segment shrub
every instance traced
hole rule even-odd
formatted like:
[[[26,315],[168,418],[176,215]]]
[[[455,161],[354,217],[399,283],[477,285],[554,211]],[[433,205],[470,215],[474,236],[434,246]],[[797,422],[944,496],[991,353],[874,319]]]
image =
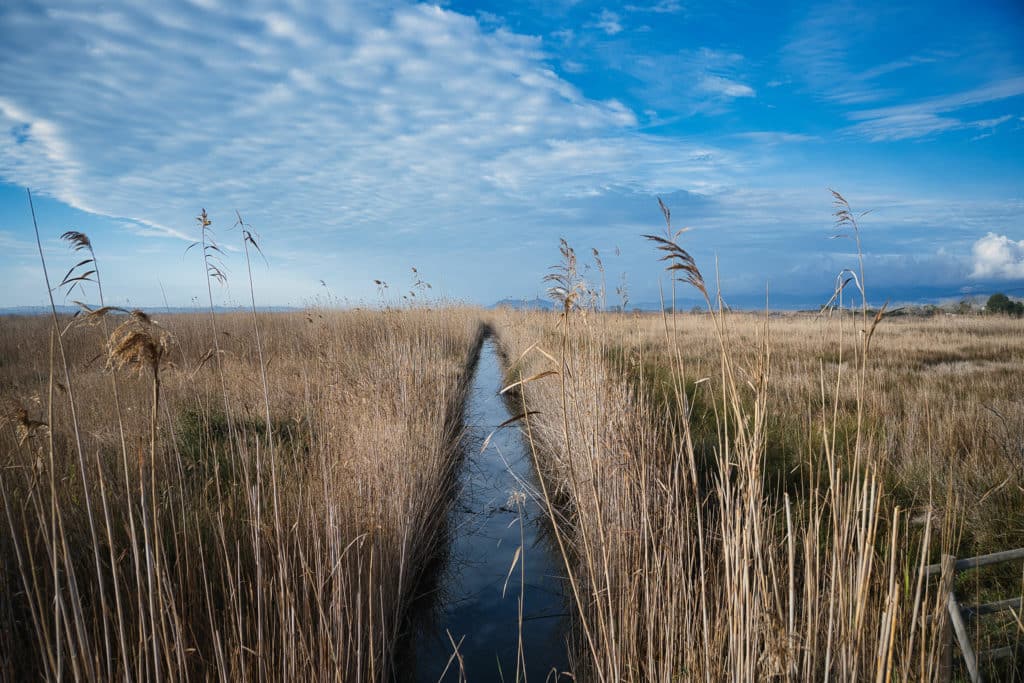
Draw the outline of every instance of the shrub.
[[[1003,293],[997,293],[990,296],[986,304],[985,309],[987,313],[1011,315],[1019,317],[1024,315],[1024,303],[1011,300],[1008,296]]]

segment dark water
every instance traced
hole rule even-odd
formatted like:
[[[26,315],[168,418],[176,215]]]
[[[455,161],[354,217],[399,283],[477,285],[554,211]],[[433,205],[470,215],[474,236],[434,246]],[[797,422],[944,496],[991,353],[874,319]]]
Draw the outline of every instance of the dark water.
[[[522,640],[525,665],[519,680],[555,681],[568,667],[564,635],[566,604],[563,599],[560,561],[547,545],[543,510],[530,492],[536,485],[529,451],[516,425],[505,427],[493,435],[483,453],[480,449],[488,435],[511,415],[499,394],[502,378],[498,358],[490,340],[482,350],[467,411],[467,422],[471,435],[450,525],[451,550],[439,579],[436,616],[422,627],[414,642],[416,669],[414,681],[425,682],[461,680],[458,661],[453,661],[446,674],[442,675],[454,650],[448,634],[459,646],[467,681],[516,681],[519,629],[519,598],[523,598]],[[508,575],[520,547],[520,561]]]

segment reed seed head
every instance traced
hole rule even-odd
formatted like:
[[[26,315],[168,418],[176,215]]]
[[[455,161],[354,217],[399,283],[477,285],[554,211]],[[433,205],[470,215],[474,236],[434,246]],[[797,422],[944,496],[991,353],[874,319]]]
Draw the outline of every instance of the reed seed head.
[[[169,335],[143,311],[136,309],[112,333],[108,343],[109,351],[107,367],[114,369],[137,369],[140,374],[147,369],[155,375],[158,374],[161,362],[168,350]]]

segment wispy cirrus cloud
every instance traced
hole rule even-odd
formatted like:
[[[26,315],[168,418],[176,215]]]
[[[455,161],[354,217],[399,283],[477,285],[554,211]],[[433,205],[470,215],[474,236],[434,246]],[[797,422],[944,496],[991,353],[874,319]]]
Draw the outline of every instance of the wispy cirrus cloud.
[[[624,31],[620,17],[617,13],[604,8],[595,19],[593,26],[601,30],[608,35],[613,36]]]
[[[625,11],[630,12],[664,14],[675,14],[683,11],[684,7],[682,3],[677,0],[659,0],[656,2],[641,5],[635,4],[628,4],[624,6]]]
[[[877,70],[858,73],[850,64],[850,52],[854,47],[854,37],[870,34],[876,18],[868,9],[858,10],[851,2],[842,2],[818,6],[796,24],[781,51],[783,68],[819,97],[845,104],[870,102],[880,100],[887,92],[872,80],[886,71],[884,67]]]
[[[713,75],[707,75],[699,82],[699,89],[710,94],[728,98],[756,97],[756,93],[753,88],[745,84],[719,76]]]
[[[1024,210],[1012,197],[1011,179],[997,178],[981,198],[934,185],[926,173],[885,172],[890,156],[867,159],[862,139],[914,139],[962,124],[982,134],[1020,127],[988,104],[1010,102],[970,80],[896,97],[892,80],[939,64],[943,56],[919,47],[867,63],[852,63],[856,41],[843,48],[832,66],[854,76],[847,91],[793,97],[807,82],[801,73],[770,73],[777,44],[760,25],[779,16],[747,17],[731,28],[742,8],[694,8],[670,1],[589,7],[567,2],[481,11],[478,5],[257,0],[240,6],[216,0],[150,7],[114,0],[97,7],[69,0],[44,8],[12,0],[0,17],[0,230],[17,236],[23,194],[2,204],[10,184],[27,185],[94,216],[102,216],[124,242],[109,273],[142,283],[159,271],[172,300],[183,301],[172,289],[186,267],[176,259],[156,258],[140,267],[135,254],[181,249],[171,241],[194,233],[193,216],[205,205],[221,229],[233,222],[236,207],[260,232],[273,269],[267,275],[269,302],[300,301],[300,282],[343,281],[352,296],[373,295],[372,279],[411,265],[450,274],[456,293],[481,300],[531,290],[540,282],[560,235],[579,245],[623,248],[622,268],[635,268],[638,284],[656,293],[658,270],[639,235],[659,226],[658,195],[668,199],[680,221],[697,227],[686,239],[706,264],[722,249],[722,269],[741,271],[757,291],[772,272],[803,286],[808,277],[787,275],[828,248],[828,182],[877,212],[877,249],[896,255],[935,249],[935,242],[955,243],[965,255],[979,235],[1017,225]],[[0,262],[0,292],[25,289],[9,260]],[[516,263],[515,272],[496,277],[494,263]],[[992,85],[1010,80],[1005,69],[989,76]]]
[[[644,85],[642,93],[646,100],[657,106],[690,114],[698,113],[713,114],[725,112],[736,99],[756,98],[757,92],[747,81],[746,62],[743,55],[732,51],[702,47],[695,49],[680,50],[671,54],[633,56],[622,63],[622,68]]]
[[[779,145],[812,142],[819,142],[823,139],[820,136],[798,133],[779,131],[750,131],[736,134],[735,137],[759,143],[770,145]]]
[[[844,117],[854,122],[845,132],[877,143],[922,138],[956,130],[977,129],[989,132],[1003,122],[1004,113],[994,117],[990,111],[972,116],[957,112],[981,105],[992,104],[1024,94],[1024,81],[1007,50],[962,38],[955,48],[946,43],[927,46],[931,36],[926,32],[924,41],[904,41],[904,35],[929,29],[929,18],[909,7],[865,7],[848,2],[818,7],[796,25],[782,51],[782,67],[815,96],[842,108]],[[978,83],[979,73],[984,73],[989,81]],[[967,67],[974,64],[985,69]]]
[[[962,128],[992,129],[1012,119],[1012,114],[990,118],[965,119],[948,114],[982,104],[1004,100],[1024,95],[1024,77],[1013,77],[968,90],[911,103],[851,112],[847,117],[857,122],[850,130],[873,141],[887,141],[921,137],[940,132]]]

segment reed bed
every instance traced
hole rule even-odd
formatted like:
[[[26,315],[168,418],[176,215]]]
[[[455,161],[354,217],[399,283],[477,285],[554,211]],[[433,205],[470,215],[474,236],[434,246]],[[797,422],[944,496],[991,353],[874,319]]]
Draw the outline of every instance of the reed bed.
[[[423,570],[442,549],[453,469],[459,464],[463,404],[483,332],[472,311],[451,310],[320,311],[280,314],[96,315],[56,320],[69,374],[64,377],[53,320],[44,316],[0,320],[0,394],[7,417],[0,426],[0,487],[4,512],[0,525],[0,675],[3,679],[170,680],[393,680],[402,673],[410,611]]]
[[[569,300],[561,313],[505,313],[498,319],[510,390],[531,443],[567,576],[576,621],[572,636],[578,681],[935,680],[943,667],[944,587],[924,577],[923,568],[946,552],[964,556],[1024,546],[1024,473],[1020,458],[1024,419],[1024,340],[1019,321],[998,317],[878,318],[868,312],[776,315],[728,313],[714,306],[708,314],[603,314]],[[959,598],[985,601],[1022,594],[1020,567],[961,579]],[[1024,629],[1012,615],[1001,625],[974,624],[976,646],[1019,645]],[[588,288],[565,277],[564,258],[556,297]],[[989,672],[1002,681],[1021,677],[1012,664]]]
[[[587,284],[574,250],[562,240],[561,260],[548,277],[559,313],[481,311],[419,304],[429,287],[415,270],[405,309],[268,313],[215,313],[213,287],[227,278],[206,211],[197,220],[209,313],[167,315],[105,307],[93,245],[82,232],[62,236],[81,259],[51,291],[96,293],[100,304],[74,316],[0,318],[0,677],[6,680],[402,680],[413,676],[410,643],[432,591],[430,568],[445,556],[457,467],[461,464],[464,401],[484,336],[494,331],[508,379],[505,394],[531,449],[553,549],[565,567],[573,675],[578,681],[931,680],[950,674],[944,636],[948,580],[927,579],[924,568],[945,554],[972,555],[1024,545],[1024,347],[1020,321],[995,316],[889,317],[864,306],[864,266],[840,274],[834,308],[819,314],[731,313],[713,296],[663,204],[666,233],[647,236],[671,275],[668,302],[679,284],[697,289],[708,304],[706,314],[606,314],[605,273],[598,251],[592,251],[600,283]],[[980,602],[1021,594],[1024,577],[1013,567],[961,576],[955,590]],[[1020,645],[1024,631],[1019,613],[998,622],[973,622],[977,645]],[[240,215],[238,221],[252,293],[251,259],[261,248]],[[855,215],[836,193],[836,221],[861,241]],[[860,310],[842,309],[849,283],[861,293]],[[1022,677],[1010,664],[992,674],[1006,680]]]

